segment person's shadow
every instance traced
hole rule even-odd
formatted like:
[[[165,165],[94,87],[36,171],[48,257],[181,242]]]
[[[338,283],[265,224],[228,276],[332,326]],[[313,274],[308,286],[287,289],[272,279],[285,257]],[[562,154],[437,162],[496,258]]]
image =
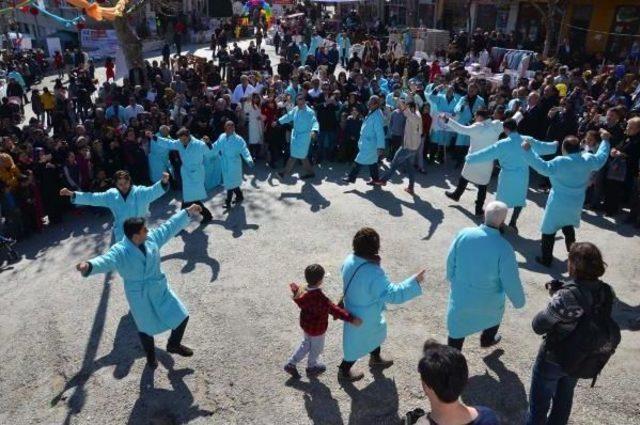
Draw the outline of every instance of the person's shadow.
[[[306,411],[309,418],[313,424],[344,424],[337,400],[333,397],[329,388],[316,377],[309,377],[309,383],[297,379],[291,378],[285,383],[285,385],[300,391],[304,393],[303,397]]]
[[[483,375],[472,376],[469,380],[462,396],[462,400],[468,405],[483,406],[493,409],[499,418],[501,424],[523,424],[528,404],[526,391],[522,382],[516,373],[507,368],[500,358],[504,353],[503,349],[497,349],[483,359],[488,368],[497,375],[497,379],[490,375],[486,369]]]
[[[141,376],[139,396],[134,405],[127,423],[131,425],[143,424],[168,425],[187,423],[199,417],[208,417],[213,415],[212,411],[206,410],[195,404],[193,395],[184,381],[185,376],[192,374],[194,370],[189,368],[174,370],[174,359],[164,351],[156,350],[156,354],[159,361],[168,371],[168,377],[173,390],[155,388],[154,381],[154,371],[146,366]]]
[[[401,202],[400,204],[397,199],[391,192],[380,190],[375,188],[364,193],[358,189],[354,189],[343,192],[349,194],[353,194],[369,201],[379,208],[387,211],[392,217],[399,217],[403,215]]]
[[[633,306],[628,304],[616,297],[613,304],[612,312],[612,316],[622,330],[640,331],[640,305]]]
[[[217,279],[220,269],[220,265],[218,261],[210,256],[208,252],[209,246],[209,235],[201,229],[197,229],[190,232],[184,230],[179,233],[184,242],[184,247],[182,251],[176,252],[162,257],[162,261],[173,259],[180,259],[186,261],[180,272],[184,274],[192,272],[195,268],[196,264],[201,263],[207,266],[211,269],[211,274],[210,283]]]
[[[302,186],[300,193],[290,192],[282,192],[279,199],[287,199],[292,198],[301,200],[305,202],[309,205],[312,212],[317,212],[330,206],[331,202],[327,199],[315,188],[313,184],[307,181]]]
[[[397,387],[394,380],[385,376],[382,369],[377,368],[371,368],[370,370],[375,380],[360,390],[351,382],[341,382],[340,384],[351,399],[351,406],[349,420],[349,425],[364,425],[377,424],[375,425],[391,424],[395,425],[402,422],[398,412],[399,406],[399,399]]]
[[[225,220],[212,220],[212,223],[221,225],[226,229],[232,231],[232,235],[234,238],[238,238],[242,236],[244,230],[258,230],[260,226],[256,224],[247,224],[247,219],[244,205],[236,205],[230,210],[228,215]]]

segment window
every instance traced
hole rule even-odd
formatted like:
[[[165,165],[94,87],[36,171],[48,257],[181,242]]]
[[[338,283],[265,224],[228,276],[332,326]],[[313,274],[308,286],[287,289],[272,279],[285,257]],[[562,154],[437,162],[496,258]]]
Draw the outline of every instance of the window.
[[[626,34],[621,36],[609,35],[607,51],[610,58],[617,58],[628,55],[632,44],[635,38],[628,36],[629,34],[636,35],[640,35],[640,6],[621,6],[617,8],[611,28],[611,33]]]

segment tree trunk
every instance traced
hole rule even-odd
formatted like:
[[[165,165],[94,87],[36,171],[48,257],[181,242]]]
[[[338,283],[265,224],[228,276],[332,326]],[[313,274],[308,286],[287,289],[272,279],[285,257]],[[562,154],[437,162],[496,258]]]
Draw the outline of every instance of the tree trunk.
[[[116,32],[119,43],[123,51],[127,67],[127,71],[136,65],[142,65],[143,61],[142,42],[129,24],[126,16],[117,18],[113,21],[113,25]]]

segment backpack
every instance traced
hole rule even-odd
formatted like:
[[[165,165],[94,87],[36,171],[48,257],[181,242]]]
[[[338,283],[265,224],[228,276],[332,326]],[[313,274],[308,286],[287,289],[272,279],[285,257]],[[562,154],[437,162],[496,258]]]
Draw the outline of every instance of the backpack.
[[[621,340],[620,328],[612,318],[611,313],[614,296],[612,289],[609,285],[602,283],[598,290],[586,294],[573,281],[563,284],[563,289],[568,289],[574,296],[583,309],[584,313],[579,319],[574,330],[566,336],[561,337],[552,331],[547,338],[547,347],[555,356],[557,362],[568,375],[575,378],[592,379],[591,388],[595,385],[598,376],[615,351]]]

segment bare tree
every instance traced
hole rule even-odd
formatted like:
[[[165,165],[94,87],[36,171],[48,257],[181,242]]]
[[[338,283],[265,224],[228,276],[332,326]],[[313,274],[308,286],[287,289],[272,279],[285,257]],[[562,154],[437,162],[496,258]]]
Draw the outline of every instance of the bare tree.
[[[538,11],[545,26],[545,33],[546,31],[543,53],[543,57],[548,57],[550,52],[555,52],[556,49],[551,45],[553,44],[557,45],[559,28],[560,27],[559,23],[567,10],[568,0],[547,0],[545,5],[543,5],[539,2],[532,0],[528,2]]]
[[[143,60],[143,55],[142,42],[129,22],[130,17],[134,15],[145,7],[149,3],[156,7],[160,13],[169,14],[177,14],[180,10],[180,3],[172,0],[141,0],[128,7],[122,16],[115,19],[113,25],[124,54],[126,63],[128,68],[134,67],[137,64],[141,64]],[[117,1],[112,0],[112,4]]]

